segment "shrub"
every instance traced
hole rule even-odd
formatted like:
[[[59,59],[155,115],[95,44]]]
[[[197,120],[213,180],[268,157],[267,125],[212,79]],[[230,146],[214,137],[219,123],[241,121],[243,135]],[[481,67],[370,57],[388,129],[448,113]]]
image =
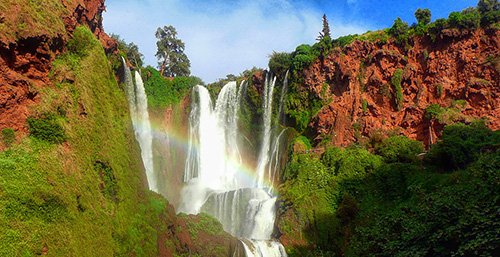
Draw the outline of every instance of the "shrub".
[[[420,8],[416,10],[415,14],[416,20],[417,18],[418,25],[426,25],[430,23],[431,19],[431,11],[428,9],[420,9]]]
[[[474,8],[468,8],[460,12],[454,12],[450,13],[448,20],[448,24],[452,27],[471,30],[476,29],[480,27],[481,16],[478,10]]]
[[[425,117],[429,120],[433,120],[438,118],[440,114],[444,111],[443,107],[442,107],[438,104],[432,104],[428,106],[425,111]]]
[[[442,140],[432,147],[426,159],[428,163],[434,164],[446,170],[463,168],[479,158],[483,150],[486,150],[491,148],[496,149],[500,144],[500,131],[492,131],[483,123],[477,122],[470,125],[461,124],[457,124],[446,126],[443,132]]]
[[[339,37],[333,41],[334,46],[342,47],[346,46],[350,44],[356,40],[358,36],[357,34],[353,34],[355,35],[351,35],[343,36]]]
[[[396,38],[397,42],[402,43],[406,43],[408,36],[409,27],[408,24],[398,17],[394,22],[392,27],[389,29],[388,33],[392,36]]]
[[[204,84],[198,77],[176,77],[172,80],[167,79],[160,75],[159,71],[149,65],[141,71],[144,78],[144,84],[147,96],[148,96],[148,105],[153,108],[159,108],[178,103],[187,93],[192,87],[198,84]]]
[[[102,194],[112,200],[116,202],[118,201],[118,185],[113,170],[109,165],[105,163],[100,161],[96,161],[94,164],[94,168],[97,172],[101,181],[99,186]]]
[[[27,120],[29,127],[30,135],[35,138],[49,142],[58,144],[63,142],[67,139],[63,128],[58,119],[55,115],[51,114],[44,114],[41,118],[37,118],[29,117]]]
[[[1,131],[2,136],[2,140],[5,146],[10,147],[15,140],[15,131],[11,128],[6,128]]]
[[[292,54],[284,52],[272,52],[274,53],[270,55],[269,63],[268,65],[270,70],[275,74],[281,77],[282,76],[284,77],[286,72],[291,68],[293,60],[292,58]]]
[[[382,141],[382,143],[376,147],[376,153],[384,158],[384,161],[390,163],[398,162],[403,163],[409,163],[418,161],[417,155],[424,151],[423,144],[418,141],[412,140],[404,136],[392,136]]]
[[[293,57],[292,63],[294,71],[295,70],[300,71],[307,67],[314,62],[317,58],[319,54],[310,46],[305,44],[298,46],[293,54],[292,53]]]
[[[397,107],[397,110],[401,110],[403,106],[403,95],[401,83],[402,83],[402,78],[403,72],[401,69],[397,69],[394,73],[392,78],[391,81],[395,91],[395,103]]]
[[[96,44],[95,36],[90,30],[90,29],[84,26],[78,26],[73,33],[73,38],[68,41],[67,46],[68,50],[72,53],[80,57],[85,57],[90,49],[92,49]]]
[[[480,0],[478,3],[477,8],[481,15],[481,26],[487,27],[488,26],[499,22],[500,20],[500,2],[497,1],[499,0]]]
[[[432,41],[435,41],[442,30],[446,28],[448,24],[447,20],[440,18],[442,19],[438,19],[434,22],[428,25],[428,33],[431,38]]]

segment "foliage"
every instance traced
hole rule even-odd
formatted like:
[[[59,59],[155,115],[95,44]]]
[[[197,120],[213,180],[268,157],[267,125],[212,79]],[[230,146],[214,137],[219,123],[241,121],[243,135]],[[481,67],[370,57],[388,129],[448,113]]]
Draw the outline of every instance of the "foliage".
[[[418,160],[417,155],[424,152],[423,145],[421,142],[409,139],[404,136],[393,136],[383,140],[381,144],[377,146],[375,150],[377,154],[383,157],[386,163],[395,163],[393,162],[406,163],[417,162]]]
[[[394,95],[395,103],[397,107],[397,110],[401,110],[403,106],[403,94],[402,85],[401,87],[402,80],[403,70],[399,69],[397,69],[394,73],[391,79],[391,82],[394,88]]]
[[[37,140],[35,136],[27,137],[0,154],[0,256],[29,256],[44,255],[44,247],[53,256],[158,256],[156,228],[160,225],[157,205],[165,207],[167,203],[148,192],[144,185],[142,166],[140,159],[140,150],[135,140],[129,115],[125,94],[117,84],[102,47],[94,37],[90,43],[86,37],[73,37],[83,39],[87,44],[76,42],[72,46],[84,46],[85,55],[80,58],[74,52],[61,55],[54,61],[52,73],[69,72],[74,78],[74,83],[65,82],[56,87],[45,87],[39,91],[40,102],[29,111],[34,115],[30,119],[30,131],[42,139],[60,142],[64,134],[65,144],[53,144],[44,140]],[[106,164],[106,175],[101,179],[94,166],[97,161]],[[99,188],[103,180],[107,183],[105,190]],[[83,32],[84,36],[89,32],[88,28],[80,28]],[[74,51],[79,52],[80,47],[75,47]]]
[[[352,35],[341,36],[339,37],[333,41],[334,46],[343,47],[349,45],[353,42],[358,38],[358,35],[356,34]]]
[[[7,147],[10,147],[15,141],[15,131],[11,128],[5,128],[1,130],[2,140],[3,144]]]
[[[482,26],[486,27],[490,25],[497,24],[500,20],[500,2],[497,0],[480,0],[478,3],[477,8],[481,15],[482,16],[481,21],[481,26]]]
[[[431,11],[428,9],[420,9],[420,8],[416,10],[415,14],[416,20],[417,18],[418,25],[426,25],[430,23],[431,21]]]
[[[313,49],[310,45],[303,44],[298,46],[293,53],[292,66],[294,71],[300,71],[307,67],[311,64],[316,60],[318,56],[318,52]]]
[[[324,14],[322,18],[323,25],[322,30],[320,33],[319,38],[318,36],[318,41],[321,41],[325,39],[326,38],[331,38],[330,28],[329,25],[328,20],[326,16],[326,14]]]
[[[35,138],[49,142],[58,144],[64,142],[66,138],[65,132],[60,120],[56,115],[52,114],[46,114],[39,118],[29,117],[27,120],[29,127],[30,135]]]
[[[284,52],[273,52],[269,57],[269,61],[268,66],[271,72],[272,71],[277,76],[281,78],[285,76],[286,72],[291,69],[293,60],[292,58],[292,54]]]
[[[81,58],[85,57],[91,49],[95,47],[99,43],[94,40],[95,36],[93,34],[88,28],[82,26],[78,26],[73,33],[73,38],[68,41],[67,45],[67,49],[72,53]]]
[[[451,12],[448,18],[448,22],[449,26],[461,29],[466,29],[471,30],[476,29],[480,27],[481,16],[478,10],[474,8],[468,8],[460,12]]]
[[[162,28],[158,28],[155,35],[158,40],[157,43],[157,51],[156,56],[159,61],[159,65],[158,65],[160,72],[163,76],[169,77],[182,76],[190,76],[190,62],[188,58],[184,52],[185,48],[185,44],[181,40],[177,38],[177,33],[176,29],[172,26],[165,26]]]
[[[172,79],[164,78],[157,70],[150,66],[142,69],[142,73],[145,89],[148,96],[148,104],[150,108],[162,108],[174,104],[179,103],[182,98],[187,95],[192,86],[204,84],[199,78],[191,76],[192,77],[176,77]]]
[[[287,177],[280,190],[285,205],[296,211],[294,232],[306,241],[307,245],[292,245],[286,249],[290,256],[306,256],[310,253],[331,252],[326,256],[492,256],[498,249],[497,232],[500,227],[497,210],[499,204],[498,189],[500,157],[498,149],[500,134],[478,124],[446,126],[441,142],[433,146],[429,155],[437,157],[427,159],[422,163],[415,156],[422,151],[422,144],[400,136],[390,137],[376,147],[376,153],[382,156],[374,155],[363,149],[354,147],[344,149],[328,147],[319,159],[312,154],[294,154],[286,171],[297,175]],[[434,166],[453,167],[450,163],[441,163],[449,159],[460,162],[459,170],[448,173],[438,173]],[[279,223],[283,225],[293,221],[287,216]],[[440,155],[435,156],[436,150]]]
[[[118,45],[118,49],[123,56],[128,60],[132,62],[135,67],[140,68],[143,66],[143,61],[144,57],[142,53],[140,53],[138,46],[132,42],[128,43],[118,35],[114,34],[111,34],[111,37],[117,41]]]
[[[398,17],[394,22],[392,26],[389,30],[388,33],[392,36],[396,38],[397,42],[402,43],[406,43],[408,36],[409,28],[408,24]]]
[[[451,169],[460,169],[464,168],[469,164],[478,159],[482,152],[485,151],[497,148],[500,143],[500,133],[497,131],[494,132],[490,130],[480,121],[468,126],[463,124],[456,124],[448,126],[444,129],[441,142],[439,142],[432,148],[427,157],[427,161],[431,162],[446,170]]]

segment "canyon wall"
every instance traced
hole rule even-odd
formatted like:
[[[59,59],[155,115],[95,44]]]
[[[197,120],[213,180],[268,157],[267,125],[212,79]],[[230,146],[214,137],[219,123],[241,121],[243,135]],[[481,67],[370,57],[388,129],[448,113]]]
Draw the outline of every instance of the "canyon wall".
[[[500,108],[498,100],[500,93],[500,56],[498,50],[500,46],[500,31],[495,29],[473,31],[449,29],[444,31],[434,42],[428,37],[412,37],[407,45],[399,44],[392,40],[387,43],[376,43],[357,41],[341,49],[337,47],[324,57],[317,60],[304,71],[304,89],[319,98],[330,102],[322,108],[309,124],[309,130],[316,142],[326,139],[341,147],[355,142],[365,140],[379,132],[395,132],[423,142],[427,145],[434,143],[439,136],[446,122],[459,121],[469,122],[475,119],[484,118],[488,126],[494,130],[500,129]],[[457,107],[458,112],[450,111],[448,116],[441,119],[426,119],[425,110],[432,104],[438,104],[445,108]],[[398,76],[399,72],[402,97],[398,102],[398,93],[393,81]]]

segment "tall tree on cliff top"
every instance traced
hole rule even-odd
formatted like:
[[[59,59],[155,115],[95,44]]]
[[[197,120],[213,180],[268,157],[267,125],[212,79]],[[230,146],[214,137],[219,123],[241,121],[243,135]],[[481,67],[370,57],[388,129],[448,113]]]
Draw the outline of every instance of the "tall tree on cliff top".
[[[159,64],[160,73],[164,76],[168,77],[183,76],[190,76],[190,62],[188,58],[184,52],[185,48],[185,44],[181,40],[177,38],[177,33],[176,29],[172,26],[165,26],[162,28],[158,28],[156,33],[157,43],[157,51],[156,56],[159,60]]]
[[[331,39],[331,37],[329,25],[328,20],[326,14],[324,14],[322,20],[323,18],[323,28],[318,38],[318,41],[321,41],[325,39],[326,38]]]

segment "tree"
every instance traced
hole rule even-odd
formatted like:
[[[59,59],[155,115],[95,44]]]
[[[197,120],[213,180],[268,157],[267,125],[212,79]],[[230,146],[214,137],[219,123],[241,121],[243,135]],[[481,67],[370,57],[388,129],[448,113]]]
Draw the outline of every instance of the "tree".
[[[165,26],[162,28],[158,28],[156,33],[157,43],[157,51],[156,56],[159,61],[159,67],[160,71],[163,76],[171,77],[180,76],[190,76],[190,62],[188,58],[184,52],[185,48],[185,44],[181,40],[177,38],[177,33],[176,29],[172,26]]]
[[[483,14],[484,14],[491,11],[499,11],[500,9],[500,2],[497,0],[480,0],[478,3],[477,7],[480,13]]]
[[[326,14],[324,14],[322,20],[323,18],[323,28],[321,33],[320,31],[320,34],[318,38],[318,41],[321,41],[325,39],[326,38],[331,39],[331,37],[329,25],[328,20],[326,16]]]
[[[137,67],[142,67],[143,65],[143,55],[139,50],[138,46],[132,42],[130,43],[126,43],[120,36],[115,34],[111,34],[111,37],[117,41],[118,45],[118,50],[131,62]]]
[[[394,22],[393,26],[388,30],[389,34],[395,37],[399,43],[402,43],[407,41],[407,36],[409,28],[408,23],[404,22],[401,18],[398,17]]]
[[[420,8],[416,10],[415,15],[416,18],[418,22],[418,25],[426,25],[430,23],[431,19],[431,11],[428,9],[420,9]]]
[[[481,15],[481,25],[486,26],[491,25],[489,24],[494,24],[500,21],[500,2],[497,0],[480,0],[478,3],[477,8]]]

